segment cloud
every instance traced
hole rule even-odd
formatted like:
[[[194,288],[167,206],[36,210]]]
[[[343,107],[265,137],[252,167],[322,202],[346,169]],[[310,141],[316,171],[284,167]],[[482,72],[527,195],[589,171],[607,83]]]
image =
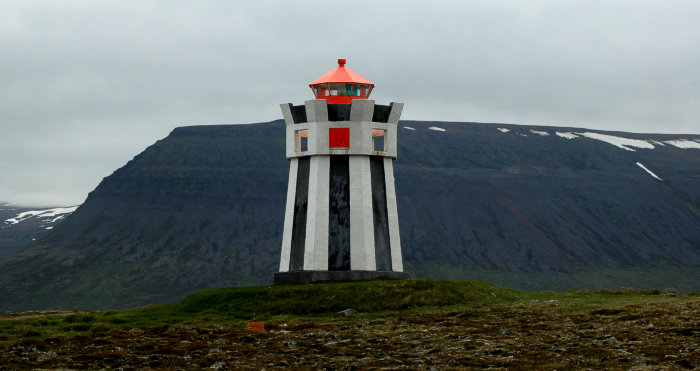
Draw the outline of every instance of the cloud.
[[[699,3],[691,1],[568,1],[494,2],[472,1],[414,2],[293,2],[161,1],[104,2],[81,1],[53,2],[5,1],[0,19],[0,106],[0,172],[3,178],[0,199],[18,203],[79,204],[100,180],[175,127],[185,125],[263,122],[279,118],[279,102],[301,102],[312,97],[306,84],[334,67],[336,58],[346,57],[350,67],[378,85],[372,97],[380,102],[405,101],[404,119],[498,122],[569,126],[637,132],[700,133],[700,97]]]

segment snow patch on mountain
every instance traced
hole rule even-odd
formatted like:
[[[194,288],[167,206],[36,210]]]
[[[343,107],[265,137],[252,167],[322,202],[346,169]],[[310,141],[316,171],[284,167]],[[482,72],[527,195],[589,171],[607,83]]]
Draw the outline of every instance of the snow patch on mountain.
[[[647,168],[641,163],[640,162],[636,162],[636,166],[637,165],[644,170],[653,177],[657,179],[657,180],[664,181],[653,172]]]
[[[683,149],[700,149],[700,139],[678,139],[661,141],[652,139],[633,139],[607,134],[592,132],[561,132],[555,131],[556,136],[568,139],[574,139],[582,136],[592,139],[602,141],[628,151],[636,151],[635,148],[650,149],[655,149],[655,146],[662,147],[668,145]],[[541,136],[550,136],[549,132],[530,129],[530,133]],[[509,133],[511,130],[504,128],[496,128],[502,133]],[[522,133],[516,133],[521,136],[526,137],[528,136]],[[438,130],[432,127],[429,129]]]
[[[678,148],[687,149],[700,149],[700,144],[696,141],[684,139],[679,139],[681,140],[672,140],[664,141],[664,143],[669,144]]]
[[[435,126],[427,128],[430,130],[445,132],[446,130],[446,129],[438,127],[434,127]]]
[[[72,213],[79,207],[77,206],[68,207],[56,208],[42,210],[33,210],[22,212],[14,217],[5,220],[5,224],[16,224],[31,218],[36,218],[47,219],[47,222],[53,223],[63,218],[68,214]]]
[[[556,132],[556,135],[567,139],[571,139],[578,138],[578,136],[570,132]]]
[[[636,150],[629,147],[648,149],[655,149],[654,145],[644,140],[631,139],[604,134],[589,132],[583,133],[577,133],[577,134],[593,139],[599,140],[629,151],[634,151]]]
[[[412,127],[407,126],[403,126],[403,128],[406,128],[404,129],[415,131],[416,129]]]

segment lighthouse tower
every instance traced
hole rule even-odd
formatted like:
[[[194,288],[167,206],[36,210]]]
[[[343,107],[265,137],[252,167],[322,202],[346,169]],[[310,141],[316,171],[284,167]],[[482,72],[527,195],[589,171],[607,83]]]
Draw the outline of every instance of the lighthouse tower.
[[[378,105],[368,98],[375,85],[348,68],[345,59],[338,59],[338,67],[309,84],[316,99],[305,101],[304,105],[281,104],[286,126],[286,156],[290,162],[290,169],[279,273],[275,273],[275,283],[300,283],[361,280],[380,278],[409,278],[403,271],[393,171],[393,162],[397,154],[397,127],[403,104]]]

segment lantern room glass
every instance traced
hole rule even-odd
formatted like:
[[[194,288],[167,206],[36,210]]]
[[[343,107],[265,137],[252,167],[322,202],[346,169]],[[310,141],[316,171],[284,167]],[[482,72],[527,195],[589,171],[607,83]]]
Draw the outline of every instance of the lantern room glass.
[[[311,87],[315,97],[320,99],[325,97],[338,96],[351,96],[363,98],[368,98],[372,90],[372,86],[367,84],[345,83],[331,83],[327,84],[319,84]]]
[[[318,85],[314,85],[312,88],[314,94],[316,98],[324,97],[329,96],[328,84],[320,84]]]

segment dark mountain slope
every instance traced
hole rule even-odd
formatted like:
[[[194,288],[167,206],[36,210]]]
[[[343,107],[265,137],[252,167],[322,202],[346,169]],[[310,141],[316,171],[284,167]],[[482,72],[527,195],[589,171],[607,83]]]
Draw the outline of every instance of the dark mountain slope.
[[[35,240],[75,210],[76,207],[29,207],[17,206],[0,202],[0,259],[13,253]]]
[[[534,289],[594,288],[607,286],[672,287],[685,290],[700,289],[700,149],[680,149],[668,143],[649,149],[628,146],[632,151],[580,135],[592,130],[467,123],[403,122],[399,130],[399,156],[395,170],[405,265],[414,277],[482,278],[519,288]],[[175,300],[200,288],[269,283],[278,264],[288,172],[281,121],[265,124],[177,128],[103,181],[76,212],[32,245],[0,262],[0,310],[55,308],[122,307]],[[700,140],[700,136],[616,133],[605,134],[639,141]],[[577,138],[567,139],[554,133],[576,132]],[[659,181],[637,165],[638,161],[664,181]],[[428,129],[436,126],[447,131]]]

